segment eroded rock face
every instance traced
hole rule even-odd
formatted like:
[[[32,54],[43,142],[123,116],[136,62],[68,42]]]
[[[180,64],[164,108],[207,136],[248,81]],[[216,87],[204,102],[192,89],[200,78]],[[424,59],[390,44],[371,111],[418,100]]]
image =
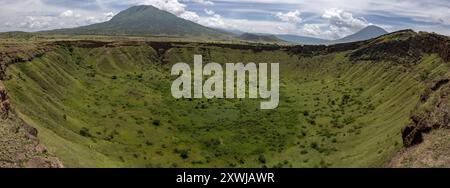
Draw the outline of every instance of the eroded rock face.
[[[19,167],[44,168],[56,168],[63,167],[62,163],[56,158],[50,155],[47,150],[39,141],[37,137],[38,133],[37,129],[25,123],[12,112],[10,111],[9,100],[7,93],[2,81],[0,81],[0,167],[6,167],[10,168]]]
[[[37,137],[38,133],[37,129],[25,123],[22,123],[21,127],[30,135],[36,137]]]
[[[341,52],[358,49],[359,48],[364,45],[368,41],[358,41],[360,42],[345,43],[341,43],[327,46],[325,45],[300,45],[289,47],[286,48],[289,54],[294,55],[292,54],[300,55],[304,57],[311,57],[317,55],[322,55]]]
[[[0,82],[0,117],[1,119],[5,119],[9,116],[8,115],[10,109],[10,106],[8,97],[7,92],[3,83],[4,82]]]
[[[409,147],[418,144],[422,142],[422,134],[431,131],[432,129],[445,128],[450,128],[450,102],[449,98],[450,90],[449,78],[442,78],[435,81],[430,84],[423,95],[421,96],[419,104],[417,105],[417,109],[427,105],[428,107],[415,113],[415,114],[411,116],[411,123],[402,129],[402,133],[403,143],[405,147]],[[432,97],[434,99],[431,101],[430,101]]]
[[[403,144],[406,148],[407,147],[421,143],[423,140],[422,136],[422,132],[418,129],[416,127],[413,123],[402,128],[401,133],[402,131],[402,136]]]
[[[39,139],[36,137],[37,133],[33,127],[29,126],[25,126],[29,128],[29,130],[25,130],[24,125],[22,121],[16,116],[12,112],[7,119],[0,119],[0,167],[15,168],[22,167],[45,168],[58,168],[63,166],[59,160],[48,153],[47,149],[43,145],[39,143]],[[31,130],[31,133],[28,131]]]

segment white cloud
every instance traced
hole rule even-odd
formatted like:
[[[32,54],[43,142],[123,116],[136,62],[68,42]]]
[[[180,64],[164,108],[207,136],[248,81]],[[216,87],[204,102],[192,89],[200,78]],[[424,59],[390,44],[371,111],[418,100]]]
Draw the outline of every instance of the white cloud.
[[[113,12],[109,12],[104,14],[105,18],[105,19],[110,20],[115,14]]]
[[[223,19],[220,15],[216,14],[215,14],[210,17],[203,17],[199,19],[198,23],[203,25],[206,26],[216,28],[226,28],[227,26],[226,22]]]
[[[67,10],[63,12],[60,14],[60,17],[70,17],[74,16],[74,14],[72,10]]]
[[[177,1],[179,0],[147,0],[143,2],[143,4],[150,5],[152,5],[159,9],[168,11],[176,15],[180,15],[186,12],[187,12],[186,7],[186,5],[179,2]]]
[[[16,27],[23,30],[30,31],[45,30],[61,28],[67,28],[81,26],[95,23],[104,22],[109,20],[115,15],[112,12],[106,13],[96,16],[84,16],[80,14],[77,14],[73,11],[69,10],[63,12],[56,16],[26,16],[19,24],[15,26],[11,24],[3,25],[8,28],[12,28]]]
[[[145,0],[140,3],[148,5],[152,5],[158,8],[172,13],[180,17],[209,27],[218,28],[235,29],[247,32],[269,33],[280,34],[299,34],[327,38],[339,38],[351,33],[353,30],[358,29],[368,24],[363,18],[354,18],[352,13],[334,8],[328,10],[323,13],[322,18],[327,21],[327,24],[306,24],[300,27],[295,26],[302,21],[301,14],[299,10],[284,12],[278,12],[273,14],[283,22],[279,22],[258,20],[238,19],[226,19],[213,11],[208,9],[203,10],[207,16],[200,16],[195,12],[187,10],[187,5],[180,2],[195,2],[190,0],[181,1],[177,0]],[[195,1],[196,3],[200,3],[202,1]]]
[[[291,23],[274,21],[254,20],[242,19],[235,19],[221,18],[224,20],[225,24],[224,28],[235,30],[239,30],[245,32],[256,33],[260,33],[283,34],[289,34],[296,33],[297,29],[298,29],[295,24]]]
[[[192,2],[204,5],[213,5],[215,4],[211,1],[205,0],[182,0],[185,2]]]
[[[167,11],[181,18],[196,22],[199,20],[199,16],[194,12],[186,10],[186,5],[181,3],[177,0],[145,0],[139,3],[145,5],[150,5],[154,6],[159,9]]]
[[[115,14],[112,12],[107,12],[109,13],[105,13],[99,16],[89,16],[82,20],[80,24],[77,25],[86,25],[96,23],[105,22],[110,20]]]
[[[190,11],[185,8],[187,7],[185,4],[181,3],[177,0],[145,0],[142,4],[155,6],[155,7],[169,12],[181,18],[195,22],[201,24],[205,26],[217,28],[225,28],[227,23],[223,20],[222,16],[217,14],[213,10],[204,9],[205,13],[209,16],[203,17],[199,16],[196,12]],[[209,5],[208,1],[200,0],[196,0],[194,1],[190,0],[189,2],[202,3],[200,4]],[[185,2],[189,1],[182,1]]]
[[[54,19],[53,17],[41,16],[38,17],[34,16],[27,16],[24,21],[18,24],[18,28],[36,30],[34,29],[39,29],[46,28],[50,26],[50,24]]]
[[[333,39],[343,37],[342,31],[337,27],[328,25],[329,24],[304,24],[303,26],[299,27],[299,28],[295,34],[303,36],[308,36],[320,38]]]
[[[216,13],[213,11],[208,9],[204,9],[204,12],[208,15],[213,15]]]
[[[81,17],[81,15],[77,13],[78,14],[73,13],[75,12],[71,10],[67,10],[65,11],[61,13],[60,13],[59,17],[66,18],[72,17],[79,18]]]
[[[3,25],[6,27],[10,27],[14,25],[13,24],[9,22],[5,22]]]
[[[286,13],[278,12],[274,15],[282,21],[285,22],[298,23],[302,21],[302,19],[300,17],[300,11],[296,10],[295,11],[287,12]]]
[[[194,22],[198,22],[200,18],[197,13],[189,11],[186,11],[178,15],[180,17],[184,19],[189,20]]]
[[[352,13],[344,11],[340,9],[335,8],[331,8],[331,9],[326,10],[324,14],[322,16],[323,18],[328,20],[331,25],[338,27],[343,27],[353,29],[360,29],[370,24],[363,18],[354,18]]]
[[[300,32],[302,35],[311,36],[319,36],[324,34],[322,30],[319,25],[313,24],[305,24],[301,27]]]
[[[330,8],[332,9],[325,10],[320,18],[321,19],[315,19],[316,23],[306,23],[293,29],[285,30],[285,32],[291,32],[288,34],[295,34],[305,36],[309,36],[321,38],[334,39],[344,37],[357,31],[370,24],[370,23],[363,18],[355,18],[352,13],[340,9],[334,8]],[[298,20],[294,19],[294,15],[300,16],[294,12],[283,14],[276,15],[283,21],[295,24],[298,23]],[[280,16],[284,14],[284,17]]]

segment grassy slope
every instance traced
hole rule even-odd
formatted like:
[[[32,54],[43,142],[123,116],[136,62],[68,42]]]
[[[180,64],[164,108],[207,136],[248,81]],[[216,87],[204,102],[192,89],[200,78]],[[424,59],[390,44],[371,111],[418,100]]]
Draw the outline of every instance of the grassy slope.
[[[6,82],[13,106],[24,120],[39,129],[41,141],[69,167],[157,166],[170,167],[208,167],[215,166],[224,167],[235,166],[252,167],[271,166],[298,167],[351,166],[381,166],[401,145],[400,128],[405,125],[423,87],[420,82],[422,71],[386,62],[367,62],[349,63],[344,54],[334,54],[309,58],[299,58],[280,51],[268,52],[243,51],[214,47],[199,48],[195,46],[170,49],[165,56],[169,64],[159,65],[154,50],[147,46],[133,47],[117,47],[90,49],[70,49],[59,47],[53,52],[27,63],[15,64],[7,69],[11,79]],[[169,72],[172,64],[180,61],[191,62],[194,53],[204,54],[206,63],[210,59],[220,63],[235,62],[281,62],[281,103],[276,110],[259,110],[259,100],[200,99],[175,101],[170,95],[171,78]],[[417,67],[430,69],[429,73],[440,69],[437,56],[429,56]]]

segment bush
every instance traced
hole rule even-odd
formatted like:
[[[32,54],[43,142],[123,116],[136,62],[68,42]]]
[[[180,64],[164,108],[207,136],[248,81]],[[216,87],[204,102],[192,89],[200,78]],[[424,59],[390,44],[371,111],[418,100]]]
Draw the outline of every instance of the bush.
[[[181,153],[180,152],[180,157],[183,159],[187,159],[188,157],[188,152],[186,151]]]
[[[189,150],[183,149],[175,149],[175,153],[179,153],[179,156],[183,159],[187,159],[189,156]]]
[[[303,113],[304,116],[309,116],[309,113],[306,109]]]
[[[92,135],[90,133],[88,128],[84,127],[79,131],[79,133],[80,135],[86,137],[91,137]]]
[[[312,142],[311,144],[310,142],[310,146],[312,149],[316,149],[317,151],[318,147],[318,144],[316,142]]]
[[[259,154],[258,160],[260,163],[265,164],[266,163],[266,159],[264,155],[262,153],[260,156]]]
[[[153,120],[153,125],[158,126],[160,126],[160,120]]]
[[[430,71],[427,70],[423,71],[420,75],[421,82],[422,81],[424,81],[428,79],[430,74]]]

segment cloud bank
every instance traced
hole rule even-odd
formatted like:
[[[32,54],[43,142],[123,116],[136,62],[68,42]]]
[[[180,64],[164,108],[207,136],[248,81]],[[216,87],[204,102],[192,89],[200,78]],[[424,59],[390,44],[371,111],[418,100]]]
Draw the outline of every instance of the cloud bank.
[[[0,9],[0,31],[9,31],[14,30],[33,31],[73,27],[107,21],[120,11],[135,5],[151,5],[174,14],[182,18],[210,27],[262,33],[285,34],[294,34],[333,39],[345,36],[372,24],[380,26],[390,31],[409,28],[435,32],[450,35],[450,2],[446,0],[425,0],[421,1],[407,0],[306,0],[299,1],[295,0],[165,0],[82,0],[25,0],[21,1],[11,0],[3,0]]]

